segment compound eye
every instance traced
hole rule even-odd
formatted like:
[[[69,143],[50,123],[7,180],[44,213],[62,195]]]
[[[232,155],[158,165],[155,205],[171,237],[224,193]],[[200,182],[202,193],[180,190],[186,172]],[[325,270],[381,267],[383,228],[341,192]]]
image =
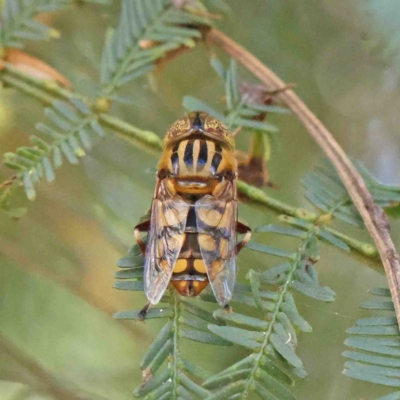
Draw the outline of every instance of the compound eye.
[[[224,138],[228,136],[230,136],[230,132],[224,124],[214,117],[208,116],[205,122],[205,130],[209,131],[222,138]]]
[[[190,129],[190,121],[188,117],[185,117],[175,122],[168,131],[167,134],[167,139],[173,139],[189,131]]]

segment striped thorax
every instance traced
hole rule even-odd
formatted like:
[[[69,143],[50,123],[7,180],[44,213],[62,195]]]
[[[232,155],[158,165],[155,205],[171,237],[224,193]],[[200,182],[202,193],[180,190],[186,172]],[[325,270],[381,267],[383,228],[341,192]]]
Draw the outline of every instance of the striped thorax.
[[[223,178],[225,173],[236,174],[237,167],[234,152],[234,142],[231,134],[224,125],[214,118],[205,113],[191,113],[188,117],[177,121],[169,130],[164,141],[164,151],[159,164],[159,171],[167,171],[168,175],[172,180],[170,184],[175,192],[182,194],[212,194],[215,187]]]

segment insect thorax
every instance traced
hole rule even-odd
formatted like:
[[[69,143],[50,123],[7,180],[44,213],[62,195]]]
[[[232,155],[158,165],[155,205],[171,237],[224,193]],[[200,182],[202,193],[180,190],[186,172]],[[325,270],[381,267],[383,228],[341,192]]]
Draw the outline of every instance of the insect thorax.
[[[230,147],[225,144],[211,139],[203,134],[198,133],[182,139],[166,146],[165,150],[160,162],[159,169],[168,171],[168,176],[172,180],[176,192],[183,194],[212,194],[215,187],[222,179],[226,172],[236,172],[236,163],[233,151]]]

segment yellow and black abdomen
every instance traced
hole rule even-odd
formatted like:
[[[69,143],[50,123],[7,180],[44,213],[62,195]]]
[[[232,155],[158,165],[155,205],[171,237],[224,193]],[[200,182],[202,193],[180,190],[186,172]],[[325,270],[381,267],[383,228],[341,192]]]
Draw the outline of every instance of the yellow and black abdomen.
[[[185,233],[184,242],[177,261],[174,267],[171,282],[180,294],[184,296],[197,296],[208,284],[208,278],[205,264],[201,254],[198,239],[198,234],[193,217],[193,208],[189,213]]]
[[[202,258],[180,258],[176,262],[171,279],[171,282],[180,294],[184,296],[197,296],[208,284],[208,279],[204,262]]]

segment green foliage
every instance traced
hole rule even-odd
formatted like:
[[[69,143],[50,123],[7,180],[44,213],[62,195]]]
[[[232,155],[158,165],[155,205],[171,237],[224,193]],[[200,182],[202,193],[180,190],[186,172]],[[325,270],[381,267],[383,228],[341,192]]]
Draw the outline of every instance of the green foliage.
[[[193,381],[188,375],[201,380],[208,378],[210,374],[181,356],[180,345],[182,339],[219,346],[230,346],[230,342],[209,331],[207,325],[211,322],[216,322],[211,313],[187,300],[184,300],[173,290],[168,294],[164,295],[161,300],[162,306],[151,308],[148,313],[146,319],[162,319],[167,321],[143,358],[140,365],[143,372],[143,385],[135,391],[135,396],[146,400],[159,399],[191,398],[192,395],[202,398],[208,397],[209,392]],[[118,280],[115,284],[116,289],[139,291],[143,290],[143,259],[139,248],[136,244],[130,251],[127,257],[120,259],[117,264],[122,269],[115,274]],[[114,317],[118,319],[130,319],[139,320],[139,310],[118,312]],[[222,320],[219,325],[226,325]]]
[[[362,219],[352,201],[338,175],[331,164],[327,160],[321,165],[315,168],[304,177],[302,183],[306,190],[306,198],[320,210],[325,213],[350,224],[360,227],[364,226]],[[390,186],[384,185],[378,182],[370,173],[363,164],[359,162],[355,162],[356,167],[362,175],[375,202],[391,215],[394,217],[398,216],[400,207],[400,187]]]
[[[399,349],[400,339],[400,334],[389,289],[378,288],[369,291],[379,299],[367,301],[361,304],[361,308],[368,310],[378,310],[382,315],[358,319],[353,327],[346,330],[351,336],[345,341],[345,345],[352,349],[344,352],[342,355],[350,360],[345,362],[344,374],[353,378],[372,383],[396,388],[400,388],[400,353]],[[380,398],[379,400],[394,400],[400,398],[400,392],[398,391]]]
[[[167,305],[150,309],[148,319],[161,318],[168,320],[142,360],[141,367],[143,369],[144,385],[135,392],[138,397],[154,399],[164,396],[171,399],[180,389],[178,381],[191,393],[201,398],[214,399],[227,398],[234,395],[244,399],[250,391],[254,391],[262,400],[274,397],[281,399],[295,399],[289,388],[294,384],[293,374],[304,378],[307,374],[300,358],[296,355],[297,341],[297,331],[311,332],[311,326],[298,314],[291,288],[307,296],[324,301],[333,301],[335,295],[332,290],[319,284],[314,265],[319,258],[317,237],[323,237],[319,228],[310,225],[308,230],[272,226],[260,227],[257,232],[271,232],[304,238],[297,252],[278,253],[270,248],[251,243],[248,248],[289,259],[283,263],[263,273],[251,270],[248,275],[249,285],[237,284],[232,302],[249,308],[249,314],[258,313],[259,317],[233,312],[227,314],[219,309],[212,314],[171,292],[161,300]],[[216,375],[212,376],[197,368],[187,366],[191,364],[180,356],[178,337],[219,346],[233,343],[250,350],[251,354]],[[142,290],[143,258],[136,244],[126,257],[119,260],[117,265],[123,270],[116,272],[117,281],[114,287],[124,290]],[[139,310],[120,312],[114,316],[120,319],[139,319]],[[186,372],[205,381],[202,388],[189,379]],[[199,296],[202,300],[215,303],[213,294],[209,291]],[[164,371],[155,375],[166,360],[167,367]],[[298,222],[290,220],[294,224]]]
[[[91,146],[90,131],[104,135],[100,123],[112,129],[115,125],[115,118],[103,113],[108,111],[107,98],[119,99],[114,92],[120,87],[150,71],[158,60],[172,51],[184,46],[189,48],[195,46],[195,41],[201,37],[200,29],[211,24],[208,17],[197,15],[199,10],[206,13],[204,6],[200,3],[196,3],[196,7],[186,7],[179,9],[169,0],[139,1],[123,0],[120,21],[115,33],[108,35],[101,62],[101,88],[97,89],[100,96],[93,107],[89,107],[82,101],[75,100],[74,94],[67,96],[73,105],[55,100],[52,104],[52,109],[47,110],[47,114],[55,126],[54,128],[39,124],[38,129],[50,138],[49,142],[35,136],[31,138],[34,147],[22,147],[15,153],[4,154],[4,165],[19,172],[4,186],[0,187],[0,207],[13,217],[19,218],[26,211],[26,207],[14,207],[10,198],[19,186],[23,186],[29,199],[34,200],[36,196],[35,186],[44,176],[49,183],[55,179],[54,169],[62,165],[62,154],[74,165]],[[4,6],[5,13],[4,38],[12,38],[19,26],[29,25],[27,21],[42,12],[71,4],[72,0],[58,2],[6,2]],[[152,132],[142,131],[123,122],[117,121],[124,133],[137,138],[151,145],[159,145],[159,140]],[[35,86],[40,81],[29,77]],[[21,47],[22,44],[15,43],[15,47]],[[44,34],[36,39],[45,39]],[[14,41],[5,44],[14,46]],[[27,38],[19,33],[18,37]]]
[[[287,113],[288,109],[275,105],[265,104],[263,100],[268,99],[266,89],[255,85],[245,85],[239,80],[236,61],[231,59],[230,65],[227,71],[217,58],[211,58],[211,64],[214,69],[223,80],[225,87],[226,110],[223,114],[217,111],[204,102],[191,96],[185,96],[183,100],[183,104],[185,108],[191,111],[204,111],[222,121],[233,131],[239,128],[245,131],[255,132],[261,132],[269,135],[277,132],[278,128],[265,120],[267,113]]]
[[[200,29],[211,24],[209,18],[197,15],[192,12],[176,8],[172,0],[156,0],[152,1],[142,0],[135,1],[123,0],[118,28],[113,32],[109,32],[103,52],[101,67],[101,80],[102,86],[101,95],[108,98],[119,99],[114,96],[116,90],[122,85],[148,73],[154,69],[154,64],[170,52],[183,46],[190,48],[194,47],[197,40],[202,37]],[[198,2],[198,6],[202,11],[206,10]]]
[[[90,134],[94,132],[103,137],[104,132],[96,117],[80,99],[71,99],[71,105],[65,102],[55,101],[52,108],[46,108],[45,115],[51,120],[52,126],[39,123],[36,128],[49,139],[45,140],[37,136],[31,136],[32,147],[19,147],[15,153],[4,153],[4,164],[8,167],[17,171],[16,179],[22,182],[28,199],[34,200],[36,196],[35,185],[44,178],[51,183],[55,178],[54,168],[60,167],[63,163],[63,156],[72,164],[77,164],[79,158],[85,155],[85,149],[91,149]]]
[[[361,220],[339,179],[331,167],[325,166],[310,173],[304,180],[308,198],[323,212],[313,223],[285,215],[279,218],[285,225],[268,225],[257,228],[255,232],[300,238],[300,245],[294,250],[276,248],[257,242],[248,243],[247,249],[283,259],[278,265],[266,271],[250,270],[247,276],[248,285],[237,283],[233,300],[240,312],[224,313],[220,308],[212,313],[195,301],[216,303],[211,291],[204,291],[198,300],[184,299],[172,291],[164,295],[159,306],[151,308],[146,318],[162,320],[164,325],[142,360],[143,384],[135,392],[136,397],[148,399],[245,398],[251,391],[262,399],[295,399],[291,389],[295,376],[303,378],[308,374],[297,352],[297,332],[311,332],[311,327],[298,312],[293,293],[326,302],[334,301],[335,292],[319,283],[315,265],[319,258],[318,246],[320,241],[349,252],[349,246],[327,228],[331,216],[359,226]],[[201,2],[193,1],[148,0],[123,0],[118,28],[108,33],[100,67],[100,84],[97,91],[99,97],[92,104],[60,91],[68,101],[53,100],[45,113],[52,124],[37,124],[41,135],[31,137],[32,147],[25,146],[4,155],[5,164],[17,172],[0,190],[0,205],[16,218],[24,210],[11,207],[10,196],[13,190],[22,184],[29,199],[33,200],[36,195],[35,185],[41,180],[54,181],[56,168],[61,166],[64,157],[73,165],[91,148],[93,134],[104,135],[103,128],[118,127],[125,136],[137,139],[149,148],[160,149],[160,139],[152,132],[139,130],[109,114],[109,99],[118,100],[117,90],[126,84],[152,71],[159,61],[171,55],[175,50],[192,48],[202,36],[202,31],[211,25],[210,16]],[[274,104],[265,88],[239,81],[236,62],[231,61],[228,70],[215,58],[210,62],[224,82],[226,106],[224,112],[219,112],[194,97],[184,97],[184,106],[191,110],[203,110],[220,119],[231,129],[272,136],[278,128],[265,120],[268,113],[287,113],[286,109]],[[62,8],[76,1],[11,1],[5,1],[1,34],[2,46],[23,47],[22,39],[45,39],[55,35],[55,31],[33,20],[38,13]],[[216,346],[238,345],[249,351],[244,357],[223,371],[212,376],[182,355],[181,343],[185,340]],[[129,291],[143,291],[143,259],[138,248],[134,246],[126,257],[118,261],[116,288]],[[378,183],[359,165],[376,201],[394,213],[399,212],[400,189],[387,187]],[[350,362],[346,366],[352,376],[371,381],[376,371],[381,382],[397,382],[392,369],[376,369]],[[392,318],[369,322],[349,333],[356,335],[393,335],[395,322]],[[115,318],[139,320],[139,309],[116,313]],[[373,342],[374,351],[392,346],[388,343]],[[208,0],[212,5],[226,10],[226,3],[216,0]],[[357,360],[361,362],[377,364],[377,356],[373,355],[373,361]],[[385,302],[386,307],[392,307],[391,302]],[[107,3],[102,0],[86,2]]]
[[[234,395],[238,398],[244,399],[250,392],[254,392],[262,399],[296,399],[289,387],[294,385],[293,374],[305,379],[307,373],[301,360],[295,352],[298,344],[297,331],[311,332],[311,327],[298,313],[292,293],[292,289],[308,297],[328,302],[333,301],[336,294],[329,288],[320,286],[314,264],[318,261],[318,236],[322,235],[317,227],[311,225],[307,227],[292,218],[291,223],[299,225],[306,230],[289,227],[270,225],[258,228],[255,232],[268,232],[288,236],[300,237],[302,240],[298,250],[292,253],[251,242],[247,247],[254,250],[286,259],[284,262],[264,272],[250,270],[247,276],[250,285],[237,284],[232,302],[248,307],[248,313],[236,313],[226,314],[220,310],[214,312],[214,318],[227,322],[228,326],[209,324],[208,328],[219,336],[251,351],[249,355],[204,382],[204,387],[216,390],[208,399],[219,399]],[[253,309],[257,310],[258,316],[247,316],[254,313]]]
[[[36,20],[37,16],[42,13],[57,11],[70,6],[78,2],[75,0],[4,0],[1,13],[0,38],[1,47],[23,48],[25,39],[40,41],[59,37],[59,32]],[[89,3],[110,4],[112,0],[83,0],[82,3]]]
[[[1,41],[2,47],[7,47],[22,48],[23,46],[21,39],[38,40],[48,39],[58,37],[59,33],[55,30],[35,20],[35,17],[40,13],[59,10],[70,5],[71,1],[67,0],[50,1],[48,0],[37,1],[17,0],[4,0],[2,10]]]
[[[265,272],[250,270],[247,276],[250,285],[236,283],[233,305],[248,308],[248,312],[234,312],[227,314],[218,308],[212,315],[207,313],[201,324],[190,322],[192,327],[201,327],[210,334],[250,350],[250,354],[224,370],[208,378],[202,374],[203,386],[209,392],[197,393],[200,398],[214,399],[227,398],[245,398],[251,391],[262,399],[295,399],[290,387],[294,385],[294,375],[303,378],[307,376],[303,363],[296,353],[298,331],[311,332],[311,326],[299,315],[292,292],[296,292],[314,299],[326,302],[333,302],[336,294],[329,287],[320,285],[316,272],[315,265],[319,258],[318,252],[319,240],[345,251],[350,251],[349,246],[324,227],[335,217],[341,217],[340,213],[329,215],[329,210],[323,209],[328,215],[324,214],[314,223],[284,215],[279,218],[285,225],[269,225],[256,228],[255,233],[269,233],[302,239],[299,248],[293,251],[273,247],[253,241],[247,244],[247,249],[282,258],[283,262]],[[213,59],[211,64],[225,82],[226,111],[222,114],[200,100],[190,97],[184,97],[184,106],[190,110],[202,110],[224,121],[232,130],[240,127],[244,130],[266,133],[276,132],[277,128],[264,120],[268,112],[285,113],[286,109],[270,104],[262,104],[259,96],[249,100],[254,88],[248,86],[243,90],[238,78],[236,62],[232,61],[227,71],[217,59]],[[118,281],[114,287],[125,290],[142,290],[142,257],[136,247],[127,258],[119,260],[118,266],[127,270],[117,272]],[[174,371],[174,363],[168,362],[169,373],[155,379],[155,388],[148,380],[148,372],[144,372],[144,385],[135,393],[139,396],[146,396],[149,390],[156,390],[151,398],[155,398],[165,391],[171,396],[173,376],[179,375],[179,371]],[[157,367],[169,357],[175,359],[173,348],[163,348],[166,339],[162,336],[156,340],[155,351],[152,345],[145,357],[149,363],[154,361]],[[340,186],[339,179],[324,172],[322,180],[313,180],[309,174],[305,179],[309,197],[311,188],[326,194],[325,185],[333,185],[330,180]],[[149,318],[169,318],[167,326],[172,325],[175,317],[174,302],[168,306],[150,310]],[[138,319],[138,309],[117,314],[117,318]],[[202,300],[215,303],[214,297],[208,289],[199,296]],[[177,295],[172,292],[170,296],[165,296],[163,301],[178,301]],[[340,206],[352,207],[348,195],[343,202],[340,198]],[[197,331],[183,337],[195,340],[200,335]],[[181,299],[182,308],[187,312],[190,302]],[[347,192],[341,188],[344,196]]]

